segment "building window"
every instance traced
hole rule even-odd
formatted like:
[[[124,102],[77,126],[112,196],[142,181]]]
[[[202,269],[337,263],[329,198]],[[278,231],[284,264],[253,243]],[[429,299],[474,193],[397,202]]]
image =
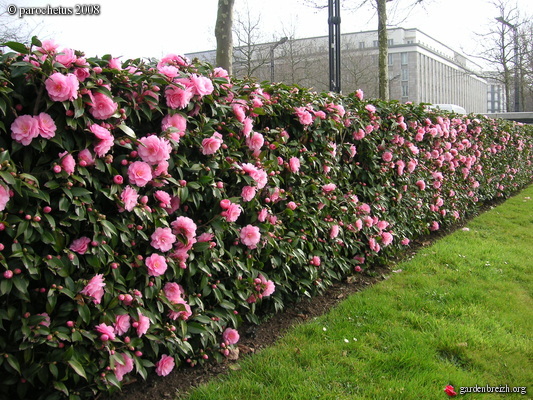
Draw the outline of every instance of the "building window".
[[[401,54],[401,64],[403,65],[407,65],[408,63],[408,53],[404,53],[406,52],[402,53]]]
[[[393,46],[394,44],[394,39],[388,39],[388,46]]]
[[[388,54],[388,65],[391,66],[393,65],[393,54]]]
[[[409,95],[409,88],[407,83],[403,83],[402,86],[402,97],[408,97]]]
[[[359,49],[364,49],[365,47],[365,42],[359,42]]]
[[[401,71],[401,75],[402,81],[408,81],[409,79],[409,70],[407,68],[403,68]]]
[[[378,40],[374,40],[373,43],[373,47],[379,47],[379,42]]]
[[[414,40],[407,40],[407,44],[414,44],[415,43]]]

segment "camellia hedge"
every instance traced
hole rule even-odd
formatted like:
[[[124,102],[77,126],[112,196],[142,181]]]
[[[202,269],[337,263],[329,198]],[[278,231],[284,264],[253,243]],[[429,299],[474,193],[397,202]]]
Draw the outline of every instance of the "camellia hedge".
[[[8,42],[0,67],[0,398],[88,398],[100,391],[115,391],[126,381],[153,373],[166,376],[173,368],[227,356],[239,339],[238,329],[243,321],[257,322],[261,315],[282,309],[287,302],[318,293],[332,283],[402,251],[412,239],[462,219],[483,202],[508,195],[531,182],[533,146],[532,128],[480,116],[438,115],[421,105],[365,100],[361,91],[347,96],[312,92],[304,88],[231,80],[224,70],[171,55],[155,61],[84,58],[83,54],[34,38],[31,47]]]

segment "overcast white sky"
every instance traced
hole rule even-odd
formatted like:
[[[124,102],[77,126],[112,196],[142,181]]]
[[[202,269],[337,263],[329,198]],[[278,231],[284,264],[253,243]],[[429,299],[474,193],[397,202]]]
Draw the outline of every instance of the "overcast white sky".
[[[108,54],[121,58],[153,57],[160,58],[169,53],[183,54],[215,48],[214,30],[218,0],[132,0],[128,1],[112,0],[85,0],[85,4],[99,5],[99,15],[85,16],[75,16],[9,17],[13,24],[23,22],[41,39],[54,39],[60,46],[84,51],[87,57]],[[425,0],[410,12],[407,19],[402,19],[408,11],[404,8],[395,14],[393,8],[395,4],[404,7],[415,2],[412,0],[396,0],[389,4],[389,23],[406,28],[417,28],[455,50],[474,54],[478,40],[474,34],[486,32],[496,23],[497,9],[491,4],[491,0]],[[304,5],[305,0],[235,0],[235,10],[249,9],[253,19],[260,14],[264,41],[272,41],[286,35],[283,31],[288,32],[296,38],[328,35],[327,9],[317,10]],[[377,19],[371,8],[362,8],[356,11],[341,10],[341,29],[343,33],[377,29]],[[2,8],[12,5],[18,7],[17,14],[25,7],[72,7],[75,12],[75,4],[84,4],[82,0],[2,0]],[[531,0],[508,0],[512,4],[517,4],[523,15],[530,14]],[[317,0],[325,4],[328,0]]]

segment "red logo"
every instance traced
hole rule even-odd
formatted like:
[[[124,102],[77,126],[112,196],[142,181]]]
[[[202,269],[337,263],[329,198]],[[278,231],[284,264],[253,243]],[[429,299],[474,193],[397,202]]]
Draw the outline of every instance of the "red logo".
[[[444,390],[444,391],[448,396],[453,397],[457,395],[457,393],[455,391],[453,386],[451,385],[447,385]]]

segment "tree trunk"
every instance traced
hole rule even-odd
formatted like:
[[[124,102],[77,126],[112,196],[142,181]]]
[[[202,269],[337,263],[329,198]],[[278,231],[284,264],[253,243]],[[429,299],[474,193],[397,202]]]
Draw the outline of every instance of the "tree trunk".
[[[216,55],[216,65],[225,69],[230,75],[232,74],[233,54],[233,37],[232,33],[233,21],[233,12],[234,0],[218,0],[218,8],[217,19],[215,29],[215,35],[217,44]]]
[[[379,98],[383,100],[389,100],[388,64],[388,46],[387,23],[386,2],[391,0],[377,0],[378,18],[378,47],[379,45],[378,64],[379,77],[378,84],[379,88],[378,89]]]

